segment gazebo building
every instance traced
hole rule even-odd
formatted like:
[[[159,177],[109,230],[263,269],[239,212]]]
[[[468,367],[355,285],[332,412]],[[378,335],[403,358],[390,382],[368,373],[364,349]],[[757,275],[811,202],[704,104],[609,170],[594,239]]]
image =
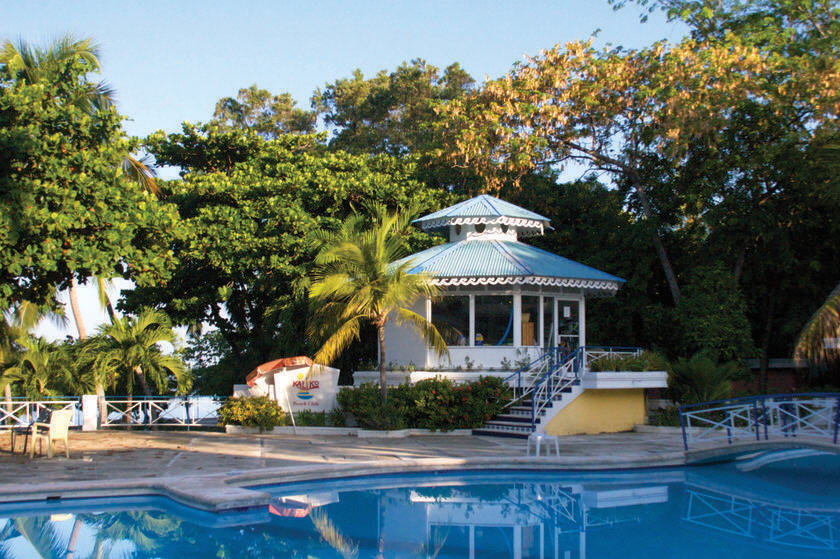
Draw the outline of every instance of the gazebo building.
[[[449,242],[412,255],[403,260],[412,262],[411,273],[424,273],[432,276],[441,290],[441,298],[422,301],[414,309],[436,325],[447,341],[450,355],[440,359],[419,339],[414,331],[390,323],[386,329],[387,358],[400,365],[413,364],[415,369],[516,370],[516,364],[533,360],[550,347],[564,347],[570,350],[586,345],[586,297],[613,295],[625,280],[522,242],[520,238],[542,234],[550,227],[548,218],[488,195],[482,195],[418,219],[416,223],[425,231],[442,231],[449,235]]]
[[[554,427],[547,432],[561,433],[621,430],[645,419],[644,388],[666,386],[666,373],[589,372],[588,359],[597,358],[598,352],[586,347],[586,299],[616,294],[624,279],[521,242],[522,238],[543,234],[550,226],[548,218],[488,195],[481,195],[415,220],[423,230],[444,232],[450,241],[409,256],[394,264],[410,262],[409,273],[427,273],[441,290],[439,298],[419,300],[412,309],[435,325],[447,341],[449,356],[438,357],[412,328],[389,321],[385,330],[389,385],[442,375],[456,381],[477,379],[479,375],[501,376],[510,383],[528,384],[524,392],[540,393],[539,379],[550,373],[553,390],[562,385],[564,402],[559,406],[560,394],[545,395],[542,426],[530,422],[527,429],[510,428],[516,432],[544,431],[550,419]],[[379,381],[376,371],[357,371],[353,377],[356,384]],[[582,401],[561,420],[551,419],[575,399]],[[561,356],[578,355],[576,360],[561,366]],[[588,398],[577,398],[588,388],[593,389]],[[536,412],[527,411],[529,419],[537,417]],[[605,421],[603,411],[614,411]]]

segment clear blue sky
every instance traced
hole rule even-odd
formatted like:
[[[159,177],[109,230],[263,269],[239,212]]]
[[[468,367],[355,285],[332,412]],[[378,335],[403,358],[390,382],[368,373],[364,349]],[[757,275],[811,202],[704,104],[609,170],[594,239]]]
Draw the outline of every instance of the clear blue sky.
[[[306,109],[313,91],[360,68],[367,76],[417,57],[442,68],[456,61],[478,81],[503,75],[524,54],[535,54],[558,43],[586,38],[600,28],[596,43],[639,47],[660,39],[679,40],[686,30],[681,24],[667,23],[660,14],[654,14],[648,23],[639,23],[639,9],[633,6],[614,13],[606,0],[464,1],[268,1],[158,0],[114,2],[5,0],[0,19],[0,40],[25,40],[42,46],[67,33],[93,39],[101,46],[102,77],[116,89],[119,112],[131,119],[124,124],[128,134],[143,136],[156,130],[177,131],[182,121],[208,121],[218,100],[254,83],[275,93],[287,91]],[[105,319],[91,293],[83,293],[83,305],[90,315],[89,328]],[[65,332],[47,325],[40,330],[49,337],[62,337]],[[74,326],[66,331],[75,335]]]

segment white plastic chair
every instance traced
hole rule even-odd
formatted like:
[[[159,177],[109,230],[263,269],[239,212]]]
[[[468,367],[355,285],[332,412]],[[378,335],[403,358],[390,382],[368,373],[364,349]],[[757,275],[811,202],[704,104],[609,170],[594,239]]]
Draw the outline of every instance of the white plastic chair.
[[[546,456],[551,455],[551,447],[550,443],[554,442],[554,451],[558,457],[560,453],[559,448],[559,438],[556,436],[550,435],[543,433],[531,433],[528,438],[526,451],[526,455],[531,455],[532,443],[535,448],[535,456],[540,456],[541,452],[541,446],[544,441],[546,444]]]
[[[74,410],[58,410],[52,412],[49,423],[32,423],[32,438],[30,452],[30,458],[34,458],[36,440],[41,442],[40,452],[43,452],[43,441],[47,441],[48,448],[47,450],[49,458],[53,458],[56,440],[64,440],[66,458],[69,458],[69,427],[74,414]]]

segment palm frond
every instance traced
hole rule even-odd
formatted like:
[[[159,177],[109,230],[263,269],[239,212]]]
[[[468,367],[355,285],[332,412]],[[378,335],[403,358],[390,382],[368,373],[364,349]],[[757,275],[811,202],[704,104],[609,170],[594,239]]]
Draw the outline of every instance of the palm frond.
[[[137,184],[144,190],[159,197],[161,191],[156,181],[156,173],[151,164],[151,159],[148,155],[138,159],[134,157],[130,154],[126,154],[123,158],[122,165],[123,172],[128,179]]]
[[[840,282],[828,296],[826,300],[809,319],[799,336],[794,351],[794,357],[808,359],[812,364],[819,365],[837,361],[840,357],[836,342],[837,338],[840,337]],[[827,339],[832,341],[827,343]]]
[[[397,324],[408,324],[425,340],[430,343],[438,356],[449,356],[448,347],[443,337],[434,324],[415,312],[404,308],[400,308],[396,310],[396,320]]]

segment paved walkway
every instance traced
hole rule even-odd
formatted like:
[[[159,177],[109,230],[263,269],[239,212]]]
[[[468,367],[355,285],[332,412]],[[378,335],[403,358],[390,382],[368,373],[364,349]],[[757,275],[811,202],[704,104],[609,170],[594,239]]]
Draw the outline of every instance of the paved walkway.
[[[184,490],[184,502],[194,502],[198,497],[188,494],[191,490],[205,499],[203,487],[215,484],[221,488],[217,501],[227,508],[244,495],[232,495],[230,490],[264,480],[274,483],[316,477],[334,477],[391,471],[413,471],[426,469],[503,468],[523,468],[594,469],[678,465],[684,463],[681,438],[678,432],[630,433],[561,437],[560,457],[538,459],[525,457],[525,440],[457,435],[432,435],[401,438],[360,438],[349,436],[233,435],[211,432],[139,431],[103,432],[71,432],[71,459],[60,455],[52,459],[9,454],[9,434],[0,434],[0,500],[39,499],[57,491],[64,496],[80,488],[97,488],[101,493],[113,490],[128,491],[130,487],[160,488]],[[25,480],[26,486],[15,484],[15,480]],[[205,508],[215,508],[214,504],[202,503]]]

